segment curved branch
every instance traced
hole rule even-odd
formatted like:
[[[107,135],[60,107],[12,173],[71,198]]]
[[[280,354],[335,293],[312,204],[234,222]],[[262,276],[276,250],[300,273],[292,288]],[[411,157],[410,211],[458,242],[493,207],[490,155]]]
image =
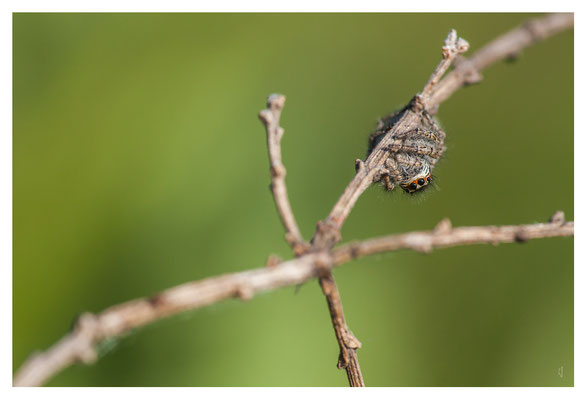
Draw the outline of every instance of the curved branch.
[[[309,246],[303,239],[297,224],[289,201],[285,182],[286,170],[281,160],[281,139],[284,133],[283,128],[279,126],[280,115],[285,102],[285,96],[277,94],[271,94],[267,100],[267,108],[259,113],[259,117],[265,126],[267,134],[267,142],[270,164],[270,170],[272,179],[271,188],[278,213],[286,231],[285,238],[292,248],[295,254],[299,255],[305,252]]]
[[[560,211],[548,223],[528,225],[491,227],[465,227],[452,229],[446,221],[441,222],[434,231],[418,232],[389,236],[341,246],[332,252],[321,252],[311,253],[292,260],[282,262],[275,266],[258,268],[187,283],[165,290],[151,297],[132,300],[109,308],[96,315],[88,313],[82,315],[71,332],[46,351],[31,356],[16,373],[14,379],[14,386],[39,386],[68,366],[76,362],[93,363],[97,358],[94,346],[108,339],[125,335],[133,329],[188,310],[193,310],[231,298],[248,300],[258,293],[301,284],[317,277],[355,258],[380,253],[406,249],[429,251],[435,248],[456,246],[477,243],[489,243],[494,244],[561,236],[574,236],[574,222],[565,222]]]

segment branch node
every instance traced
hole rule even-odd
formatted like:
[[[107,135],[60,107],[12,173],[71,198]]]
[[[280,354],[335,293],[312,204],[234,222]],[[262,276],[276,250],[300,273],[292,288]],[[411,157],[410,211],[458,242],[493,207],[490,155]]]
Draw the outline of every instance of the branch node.
[[[430,253],[433,249],[432,241],[428,240],[427,235],[420,233],[415,233],[412,235],[406,236],[404,240],[407,247],[412,249],[418,252],[425,253]]]
[[[272,123],[273,121],[273,115],[270,110],[266,109],[267,110],[263,110],[258,113],[258,116],[260,119],[266,126]]]
[[[482,75],[477,68],[475,68],[473,64],[470,60],[463,56],[458,55],[453,62],[455,69],[458,69],[459,73],[462,74],[463,80],[463,84],[466,86],[472,85],[480,82],[484,79]]]
[[[274,254],[270,254],[267,258],[266,263],[266,267],[271,268],[273,268],[280,264],[282,261],[282,259],[278,256]]]
[[[316,257],[314,263],[318,276],[323,277],[329,274],[334,264],[331,254],[327,252],[320,252]]]
[[[285,178],[286,174],[286,168],[281,164],[275,164],[277,165],[272,165],[270,168],[270,173],[273,178]]]
[[[524,243],[530,240],[530,236],[528,232],[523,228],[521,228],[515,232],[514,237],[515,242],[520,243]]]
[[[312,245],[316,249],[330,249],[333,245],[341,240],[341,236],[340,231],[336,223],[329,218],[323,221],[319,221],[317,224],[316,231]]]
[[[238,298],[243,301],[247,301],[253,298],[254,294],[254,291],[247,285],[242,284],[237,286],[235,293]]]
[[[343,337],[344,342],[347,348],[354,349],[354,350],[358,349],[362,347],[362,343],[354,336],[352,332],[348,331],[347,331]]]
[[[416,94],[411,100],[409,106],[412,111],[416,113],[421,113],[425,108],[425,102],[422,94]]]
[[[558,226],[561,226],[565,224],[565,219],[564,212],[559,210],[560,211],[556,211],[551,217],[550,216],[549,223],[554,224]]]
[[[545,38],[548,33],[541,22],[542,21],[536,20],[528,20],[523,26],[526,30],[531,36],[533,42],[539,41]]]
[[[356,159],[355,162],[355,170],[357,174],[365,168],[365,163],[360,159]]]
[[[90,313],[83,313],[78,319],[74,328],[74,334],[80,338],[76,355],[76,359],[81,362],[87,364],[93,364],[97,359],[97,354],[93,346],[94,341],[97,339],[98,335],[97,331],[99,326],[97,317]]]
[[[434,234],[439,235],[450,233],[451,229],[452,231],[452,226],[451,222],[448,218],[444,218],[435,226],[434,231],[433,229]]]

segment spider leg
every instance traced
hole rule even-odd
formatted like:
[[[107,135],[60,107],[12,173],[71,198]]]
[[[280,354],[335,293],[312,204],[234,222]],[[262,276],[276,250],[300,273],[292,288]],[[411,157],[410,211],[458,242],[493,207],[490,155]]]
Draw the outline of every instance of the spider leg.
[[[385,175],[384,174],[383,179],[385,185],[385,189],[388,191],[392,191],[395,187],[395,184],[393,183],[392,182],[389,176],[390,175]]]
[[[390,142],[387,149],[391,152],[395,153],[400,152],[410,153],[415,154],[427,156],[437,159],[439,159],[442,154],[444,150],[444,146],[435,146],[431,143],[430,145],[419,143],[409,140],[401,140],[395,139]]]
[[[417,129],[417,134],[422,136],[437,143],[440,143],[441,141],[440,137],[438,132],[433,130],[427,129]]]
[[[446,135],[446,134],[440,127],[431,115],[426,111],[425,112],[424,110],[423,115],[427,122],[431,125],[437,136],[440,140],[441,143],[445,143],[444,142]]]
[[[385,162],[385,167],[386,165],[388,175],[387,176],[393,180],[395,182],[401,182],[403,179],[403,175],[402,175],[397,161],[391,158],[387,158]]]

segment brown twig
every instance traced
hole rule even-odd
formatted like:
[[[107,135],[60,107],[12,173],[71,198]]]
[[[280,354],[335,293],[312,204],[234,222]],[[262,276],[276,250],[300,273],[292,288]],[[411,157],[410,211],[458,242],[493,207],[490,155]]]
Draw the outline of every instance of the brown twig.
[[[504,34],[486,45],[475,53],[470,59],[459,62],[458,66],[439,83],[431,94],[427,106],[429,110],[434,110],[457,90],[464,85],[475,83],[481,80],[480,71],[492,64],[500,60],[517,56],[523,49],[537,42],[545,39],[564,30],[572,28],[574,24],[574,13],[558,13],[531,20],[519,27]]]
[[[414,232],[387,236],[344,245],[337,248],[333,251],[333,263],[337,265],[348,262],[353,259],[383,252],[391,252],[403,249],[409,249],[420,252],[429,253],[434,249],[466,245],[479,244],[521,243],[534,239],[573,235],[574,229],[574,222],[564,222],[564,214],[559,211],[551,218],[549,223],[523,225],[501,226],[466,227],[452,228],[450,221],[446,219],[442,220],[433,231],[421,232]]]
[[[294,217],[288,197],[285,182],[286,170],[281,160],[281,139],[284,133],[283,128],[279,126],[280,115],[285,102],[285,96],[277,94],[271,94],[267,100],[267,108],[259,113],[259,117],[265,126],[267,134],[267,142],[270,164],[270,170],[272,179],[271,188],[278,213],[284,226],[286,233],[285,237],[296,255],[300,255],[307,251],[309,246],[303,239]]]
[[[87,313],[82,315],[71,332],[46,351],[31,356],[16,373],[14,379],[14,386],[39,386],[68,366],[76,362],[92,363],[97,359],[94,347],[105,340],[125,335],[133,329],[188,310],[193,310],[231,298],[246,300],[261,292],[304,283],[336,267],[356,258],[379,253],[408,249],[427,251],[440,247],[451,247],[468,244],[521,242],[534,239],[561,236],[574,236],[574,222],[566,222],[559,211],[549,223],[529,225],[492,227],[465,227],[452,229],[443,222],[434,231],[410,233],[379,238],[342,246],[331,252],[310,253],[274,266],[254,269],[187,283],[167,289],[151,297],[132,300],[109,308],[96,315]]]
[[[340,231],[344,222],[360,196],[375,180],[387,157],[386,149],[392,134],[388,133],[375,148],[366,161],[356,160],[357,173],[335,205],[326,220],[319,223],[315,234],[311,242],[314,249],[323,250],[332,248],[341,238]],[[340,350],[338,367],[346,369],[349,382],[351,386],[365,386],[355,349],[360,348],[360,343],[351,333],[346,323],[338,290],[331,272],[327,272],[319,279],[319,283],[326,297]],[[421,93],[415,96],[413,103],[421,107],[406,111],[399,123],[394,127],[393,132],[400,131],[407,131],[415,126],[420,111],[426,109],[426,103],[432,90],[457,56],[467,50],[469,46],[465,39],[458,38],[455,30],[451,30],[446,38],[442,51],[443,58],[424,87]]]
[[[458,38],[455,30],[451,30],[445,40],[442,50],[443,57],[421,92],[414,97],[409,107],[407,107],[401,118],[376,146],[365,161],[357,160],[355,162],[357,173],[348,185],[326,219],[320,223],[312,240],[313,246],[321,249],[330,248],[341,239],[340,230],[358,199],[377,177],[388,156],[387,148],[394,134],[398,132],[406,132],[416,127],[420,118],[420,111],[428,109],[429,97],[442,76],[458,55],[466,51],[469,46],[466,40]]]
[[[458,55],[467,51],[469,47],[469,43],[463,38],[458,38],[456,31],[454,29],[449,32],[442,49],[443,55],[442,60],[433,73],[429,80],[420,94],[423,98],[428,98],[431,92],[433,91],[440,80],[445,73],[450,67]]]
[[[281,161],[281,149],[280,142],[284,132],[279,125],[280,115],[285,102],[285,96],[278,94],[271,94],[267,100],[267,109],[260,111],[259,116],[266,128],[272,182],[271,187],[278,213],[286,231],[286,239],[292,248],[297,258],[311,250],[315,252],[321,250],[315,246],[311,249],[308,243],[304,241],[298,228],[287,196],[287,191],[285,183],[285,168]],[[360,369],[356,351],[362,345],[348,329],[345,319],[339,292],[333,276],[329,268],[320,267],[321,274],[319,283],[327,301],[333,326],[340,350],[339,359],[337,364],[338,368],[345,368],[351,386],[364,386],[364,381]]]
[[[347,187],[327,218],[318,224],[309,254],[302,254],[309,249],[299,231],[290,207],[285,186],[285,169],[281,162],[280,139],[284,132],[279,126],[279,117],[284,99],[272,98],[267,110],[260,115],[267,128],[272,177],[272,188],[279,214],[286,229],[286,239],[293,249],[298,258],[267,267],[184,284],[167,290],[151,298],[134,300],[108,309],[97,315],[85,314],[79,319],[75,329],[47,351],[30,357],[15,375],[14,386],[33,386],[40,385],[64,368],[77,361],[90,362],[96,360],[95,345],[104,340],[125,334],[131,329],[180,312],[205,306],[229,298],[236,297],[247,300],[259,292],[291,285],[298,285],[319,275],[322,289],[326,296],[341,352],[338,365],[346,368],[350,383],[354,386],[364,385],[355,351],[361,345],[348,329],[345,321],[339,294],[331,274],[331,268],[356,257],[387,251],[409,248],[419,251],[428,251],[434,248],[476,243],[522,242],[533,238],[573,235],[573,222],[565,223],[558,213],[549,224],[543,224],[507,227],[450,228],[450,224],[443,222],[433,231],[392,236],[343,246],[333,251],[331,249],[341,238],[340,229],[359,197],[376,178],[386,157],[384,149],[387,144],[385,136],[365,161],[356,160],[357,174]],[[439,81],[457,54],[467,49],[466,42],[457,40],[451,31],[443,49],[443,59],[421,93],[414,97],[400,119],[389,133],[410,129],[418,123],[419,113],[425,110],[431,113],[458,88],[479,79],[480,70],[492,63],[516,53],[525,47],[573,25],[572,14],[557,14],[538,19],[499,38],[479,51],[469,60],[462,61],[455,70]]]
[[[436,113],[438,106],[460,87],[467,83],[472,83],[480,79],[480,70],[497,61],[518,52],[536,41],[543,39],[573,25],[573,14],[554,14],[540,19],[536,19],[502,36],[481,49],[468,61],[461,62],[458,68],[441,81],[442,77],[459,55],[467,51],[469,47],[468,41],[458,37],[455,29],[449,32],[442,49],[443,58],[420,93],[413,98],[398,121],[373,150],[365,161],[356,160],[357,173],[335,205],[327,218],[319,223],[311,243],[315,249],[329,249],[341,239],[341,228],[361,194],[375,181],[388,156],[386,149],[394,136],[399,132],[406,132],[418,126],[422,112]],[[319,281],[323,292],[327,298],[336,334],[342,355],[349,354],[353,359],[353,363],[348,364],[347,372],[357,366],[352,375],[360,375],[355,349],[349,348],[341,338],[346,332],[350,332],[344,321],[341,304],[333,305],[336,301],[340,302],[340,296],[330,273]],[[335,322],[341,320],[344,324],[340,325]],[[333,310],[341,314],[332,315]],[[349,378],[351,385],[354,381]]]
[[[435,111],[441,103],[447,99],[462,86],[479,80],[481,70],[498,61],[517,54],[526,47],[566,29],[573,27],[574,21],[573,14],[551,14],[544,17],[532,20],[499,37],[479,50],[468,60],[461,60],[456,68],[441,80],[440,76],[447,70],[451,62],[455,61],[457,55],[468,50],[468,43],[463,39],[456,38],[456,32],[451,30],[443,48],[443,59],[420,94],[415,96],[407,110],[386,136],[379,142],[366,161],[356,160],[358,172],[346,188],[329,215],[317,229],[312,242],[320,247],[330,247],[341,239],[340,229],[360,196],[370,185],[385,161],[387,154],[385,150],[392,135],[401,131],[408,131],[417,125],[419,117],[416,111],[420,110]]]

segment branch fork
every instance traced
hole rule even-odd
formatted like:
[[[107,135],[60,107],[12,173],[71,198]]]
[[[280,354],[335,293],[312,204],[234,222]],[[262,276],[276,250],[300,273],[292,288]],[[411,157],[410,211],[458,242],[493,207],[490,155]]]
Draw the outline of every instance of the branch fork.
[[[319,222],[310,244],[304,240],[297,225],[287,194],[285,182],[286,171],[281,159],[281,140],[284,134],[279,122],[286,98],[282,95],[273,94],[267,100],[267,108],[258,114],[266,129],[271,179],[271,189],[285,232],[285,238],[297,258],[285,262],[271,255],[264,267],[183,284],[166,290],[152,297],[132,300],[109,308],[96,315],[87,313],[82,315],[72,331],[47,351],[30,357],[16,373],[14,379],[14,386],[39,386],[52,376],[74,362],[92,363],[96,360],[95,345],[104,340],[125,334],[135,328],[186,310],[199,308],[230,298],[250,299],[257,293],[287,286],[298,285],[317,277],[326,298],[340,351],[337,367],[345,369],[351,386],[365,386],[356,352],[362,345],[349,329],[346,323],[338,290],[332,274],[332,268],[357,258],[379,253],[408,249],[427,253],[437,248],[475,244],[521,243],[532,239],[574,235],[574,223],[565,221],[564,214],[559,211],[552,216],[548,223],[516,226],[453,228],[448,219],[441,220],[431,232],[414,232],[377,238],[333,248],[341,239],[341,228],[361,194],[376,180],[385,160],[386,135],[365,161],[355,160],[356,174],[325,220]],[[480,79],[480,72],[484,67],[518,52],[530,44],[573,26],[573,14],[552,14],[541,19],[537,19],[498,38],[480,50],[468,60],[461,56],[470,46],[451,29],[442,49],[443,58],[421,92],[414,97],[400,119],[393,127],[393,131],[408,130],[416,124],[425,111],[433,114],[441,103],[462,86]],[[453,62],[455,69],[441,79]]]

